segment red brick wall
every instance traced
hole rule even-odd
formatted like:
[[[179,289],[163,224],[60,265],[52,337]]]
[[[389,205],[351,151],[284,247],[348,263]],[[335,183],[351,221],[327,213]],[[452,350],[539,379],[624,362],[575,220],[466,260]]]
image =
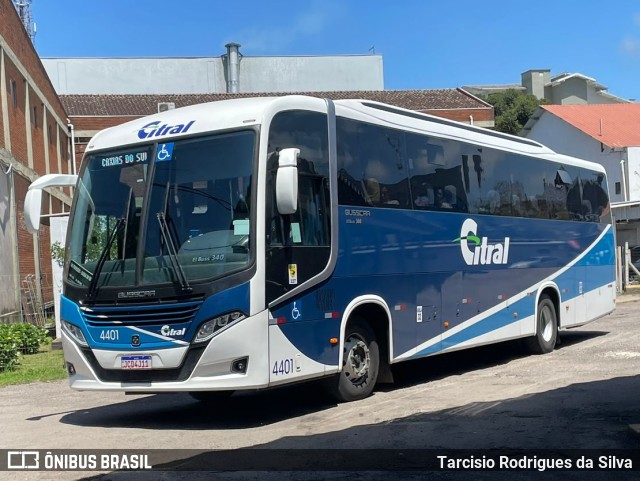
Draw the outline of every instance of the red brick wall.
[[[60,159],[61,173],[67,171],[67,161],[68,153],[67,136],[66,130],[59,127],[57,127],[59,134],[59,147],[56,153],[56,157],[54,161],[51,166],[52,172],[58,172],[58,159]],[[57,138],[55,141],[57,142]]]
[[[26,229],[24,219],[24,200],[30,181],[18,175],[14,175],[16,200],[17,214],[18,251],[19,271],[20,279],[24,279],[27,275],[35,273],[35,266],[33,250],[33,237]]]
[[[57,172],[58,165],[57,162],[58,155],[57,144],[57,136],[58,128],[57,124],[52,116],[50,112],[47,112],[47,119],[46,124],[43,128],[47,134],[47,141],[46,148],[48,152],[49,166],[49,172]]]
[[[143,117],[141,116],[90,116],[92,117],[83,116],[81,117],[70,117],[71,122],[74,124],[74,128],[76,132],[81,130],[98,131],[110,127],[123,124],[123,123]]]
[[[0,34],[4,39],[9,47],[18,58],[30,77],[43,93],[47,100],[53,107],[59,118],[63,121],[66,119],[66,114],[62,105],[30,40],[24,29],[11,0],[0,0]]]
[[[65,165],[67,154],[67,129],[61,129],[55,120],[56,116],[62,123],[66,121],[67,115],[27,34],[24,29],[11,0],[0,0],[0,34],[13,54],[17,57],[20,66],[29,76],[25,79],[5,48],[4,55],[6,83],[11,144],[11,152],[16,159],[24,165],[28,165],[26,138],[26,128],[31,128],[34,170],[41,175],[46,173],[44,152],[48,148],[50,159],[50,172],[57,172],[56,137],[57,128],[61,130]],[[35,129],[25,125],[25,100],[26,92],[28,90],[30,115],[32,115],[35,106],[37,125]],[[11,80],[15,82],[17,93],[17,107],[13,106],[10,91]],[[52,142],[47,148],[44,144],[44,135],[50,123],[52,134]],[[47,121],[45,126],[44,119],[45,102],[52,106],[47,113]],[[40,98],[36,93],[35,85],[45,98]],[[4,137],[0,135],[1,145],[4,145]],[[0,123],[0,134],[3,131]]]
[[[44,136],[43,121],[44,119],[43,104],[32,89],[29,86],[29,99],[31,118],[30,126],[33,157],[33,169],[40,175],[44,175],[46,172],[44,146]]]
[[[46,173],[45,152],[49,157],[49,172],[58,172],[58,156],[60,151],[64,173],[67,169],[68,143],[67,130],[56,122],[56,116],[62,123],[66,121],[67,115],[17,14],[11,0],[0,0],[0,34],[3,53],[7,96],[7,114],[11,145],[10,154],[16,161],[28,167],[28,146],[32,149],[34,170],[41,175]],[[36,267],[33,235],[27,231],[24,222],[24,199],[31,180],[21,176],[14,170],[14,182],[16,203],[18,276],[22,282],[27,275],[36,275]],[[50,240],[50,229],[46,220],[40,231],[40,250],[38,254],[41,270],[38,282],[43,288],[44,301],[49,302],[53,300],[51,258],[49,246]],[[34,106],[36,110],[36,126],[26,124],[27,109],[32,116]],[[5,148],[3,116],[0,111],[0,146]],[[14,106],[11,94],[11,81],[15,82],[18,103]],[[52,212],[62,212],[62,206],[60,201],[52,199]],[[44,194],[43,199],[43,213],[49,213],[49,194]],[[51,129],[51,140],[45,145],[45,133]],[[45,104],[51,105],[45,120],[44,112]],[[59,150],[57,143],[57,132],[61,134],[61,144]],[[31,133],[31,146],[27,145],[27,133]],[[29,105],[25,106],[28,93]],[[20,69],[25,72],[27,79],[22,74]]]
[[[27,165],[27,149],[25,119],[25,104],[26,90],[25,80],[11,61],[5,55],[5,64],[6,86],[8,97],[8,103],[7,107],[8,111],[9,124],[11,144],[11,150],[15,158],[25,165]],[[11,80],[15,82],[17,105],[14,106],[10,93],[10,88]]]
[[[52,213],[61,213],[62,211],[62,206],[63,206],[62,202],[58,199],[54,197],[52,199]]]
[[[24,165],[28,165],[26,125],[25,98],[28,91],[29,98],[29,112],[32,117],[34,106],[36,110],[36,127],[33,129],[33,121],[29,126],[32,139],[31,147],[33,152],[34,170],[41,175],[46,174],[44,134],[51,125],[52,139],[48,146],[50,162],[50,172],[58,172],[56,151],[57,139],[56,134],[59,129],[61,136],[61,146],[63,162],[66,172],[67,144],[68,140],[67,131],[57,123],[51,111],[47,111],[47,118],[46,125],[44,125],[44,112],[45,106],[43,100],[37,96],[36,92],[31,86],[38,79],[30,78],[28,84],[12,60],[5,53],[5,67],[6,85],[8,101],[7,105],[11,143],[11,152],[16,159]],[[61,120],[66,121],[66,116],[57,97],[53,93],[53,99],[47,95],[47,101],[54,106],[54,110]],[[2,11],[2,4],[7,0],[0,0],[0,35],[4,37],[5,33],[2,22],[3,15],[7,13]],[[17,106],[14,106],[11,96],[11,81],[15,82],[17,94]],[[39,83],[38,87],[43,91],[47,90]],[[0,135],[3,145],[5,136]],[[28,68],[27,64],[23,63],[22,68]],[[43,68],[38,60],[39,69]],[[46,84],[49,85],[48,77]]]
[[[34,248],[33,235],[26,230],[24,219],[24,200],[30,181],[16,174],[14,175],[17,213],[17,224],[19,276],[21,283],[27,276],[36,274],[35,269]],[[41,267],[41,279],[38,281],[42,284],[43,300],[45,303],[53,301],[52,271],[50,245],[50,228],[48,223],[41,225],[40,232],[40,251],[39,255]],[[42,214],[49,213],[49,195],[44,192],[43,197]]]

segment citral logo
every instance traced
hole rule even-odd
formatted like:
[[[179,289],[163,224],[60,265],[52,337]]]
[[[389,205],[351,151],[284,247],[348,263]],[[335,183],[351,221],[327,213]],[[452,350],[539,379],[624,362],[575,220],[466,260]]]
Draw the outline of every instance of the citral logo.
[[[467,265],[478,265],[507,264],[509,255],[510,237],[505,237],[504,242],[502,243],[489,244],[487,236],[481,238],[476,235],[478,227],[477,223],[472,219],[466,219],[461,228],[460,236],[452,242],[460,242],[460,246],[463,257]],[[470,242],[476,245],[473,249],[470,246]]]
[[[162,335],[166,337],[171,337],[182,336],[186,333],[186,328],[178,329],[174,329],[170,327],[172,326],[167,325],[163,325],[160,331]]]
[[[142,127],[138,132],[138,138],[143,139],[154,137],[160,137],[166,135],[171,135],[183,133],[186,133],[195,122],[194,119],[185,124],[170,125],[164,124],[161,125],[161,121],[154,121]]]

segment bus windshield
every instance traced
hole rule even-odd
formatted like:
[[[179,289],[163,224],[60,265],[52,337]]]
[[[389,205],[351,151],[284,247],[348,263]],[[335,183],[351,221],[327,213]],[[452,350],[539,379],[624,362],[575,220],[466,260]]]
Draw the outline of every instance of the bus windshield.
[[[250,260],[250,197],[255,141],[255,131],[242,131],[95,154],[86,159],[76,194],[77,198],[70,227],[68,282],[78,286],[97,288],[174,283],[188,289],[191,281],[211,279],[246,267]]]

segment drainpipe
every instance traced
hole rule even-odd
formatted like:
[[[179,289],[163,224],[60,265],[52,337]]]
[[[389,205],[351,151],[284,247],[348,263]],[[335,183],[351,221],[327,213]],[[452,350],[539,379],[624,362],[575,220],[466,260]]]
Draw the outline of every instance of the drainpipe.
[[[621,158],[620,162],[622,178],[622,184],[623,202],[625,202],[628,200],[627,197],[626,175],[625,160],[623,156],[624,154],[621,153]]]
[[[76,164],[75,141],[75,135],[74,126],[67,117],[67,122],[68,132],[70,133],[71,147],[72,167],[72,171],[75,176],[77,174],[76,170]]]
[[[227,93],[239,93],[239,62],[241,56],[239,52],[240,44],[234,43],[229,43],[224,46],[227,48],[227,53],[226,58],[228,78],[227,83]]]

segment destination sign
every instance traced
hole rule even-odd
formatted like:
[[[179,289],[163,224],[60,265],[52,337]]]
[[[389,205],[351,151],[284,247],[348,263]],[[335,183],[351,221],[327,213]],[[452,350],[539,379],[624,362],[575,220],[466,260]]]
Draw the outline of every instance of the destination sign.
[[[149,158],[149,152],[145,149],[144,151],[123,153],[121,154],[115,154],[104,156],[98,156],[94,158],[93,164],[95,168],[106,168],[116,166],[125,166],[148,162]]]

